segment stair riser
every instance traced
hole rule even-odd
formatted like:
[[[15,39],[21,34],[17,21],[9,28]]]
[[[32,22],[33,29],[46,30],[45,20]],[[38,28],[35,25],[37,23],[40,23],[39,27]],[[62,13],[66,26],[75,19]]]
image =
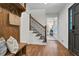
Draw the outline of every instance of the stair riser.
[[[43,43],[44,40],[39,38],[42,36],[35,36],[39,34],[37,33],[33,33],[33,31],[28,32],[30,33],[29,40],[30,38],[29,43],[30,44],[36,44],[41,45],[45,45],[47,44]]]

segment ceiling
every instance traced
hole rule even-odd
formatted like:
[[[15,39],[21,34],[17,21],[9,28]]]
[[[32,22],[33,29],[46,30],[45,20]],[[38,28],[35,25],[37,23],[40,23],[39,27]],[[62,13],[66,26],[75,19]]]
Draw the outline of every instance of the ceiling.
[[[46,14],[56,14],[60,12],[63,8],[64,7],[65,7],[67,3],[46,3],[48,4],[40,3],[27,3],[28,6],[30,10],[37,9],[45,9],[46,10]]]

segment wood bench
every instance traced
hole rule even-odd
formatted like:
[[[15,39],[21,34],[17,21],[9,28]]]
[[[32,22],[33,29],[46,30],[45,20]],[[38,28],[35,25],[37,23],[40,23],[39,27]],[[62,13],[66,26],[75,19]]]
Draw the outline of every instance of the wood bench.
[[[8,51],[5,56],[25,56],[26,54],[26,44],[24,43],[20,43],[19,46],[20,47],[17,53],[15,54],[13,54]]]

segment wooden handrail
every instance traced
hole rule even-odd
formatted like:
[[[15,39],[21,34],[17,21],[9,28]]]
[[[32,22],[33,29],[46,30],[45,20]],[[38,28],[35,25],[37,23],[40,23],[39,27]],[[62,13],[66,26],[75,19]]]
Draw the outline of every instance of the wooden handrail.
[[[44,28],[46,28],[36,20],[35,21],[34,17],[31,16],[31,13],[30,15],[30,19],[31,18],[37,23]]]

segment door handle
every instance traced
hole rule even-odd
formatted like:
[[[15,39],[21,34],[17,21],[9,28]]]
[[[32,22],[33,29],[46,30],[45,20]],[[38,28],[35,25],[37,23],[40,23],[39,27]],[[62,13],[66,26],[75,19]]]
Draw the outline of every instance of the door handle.
[[[73,30],[75,30],[75,26],[73,24],[72,29]]]
[[[75,26],[73,24],[72,28],[72,32],[76,31],[75,30]]]

